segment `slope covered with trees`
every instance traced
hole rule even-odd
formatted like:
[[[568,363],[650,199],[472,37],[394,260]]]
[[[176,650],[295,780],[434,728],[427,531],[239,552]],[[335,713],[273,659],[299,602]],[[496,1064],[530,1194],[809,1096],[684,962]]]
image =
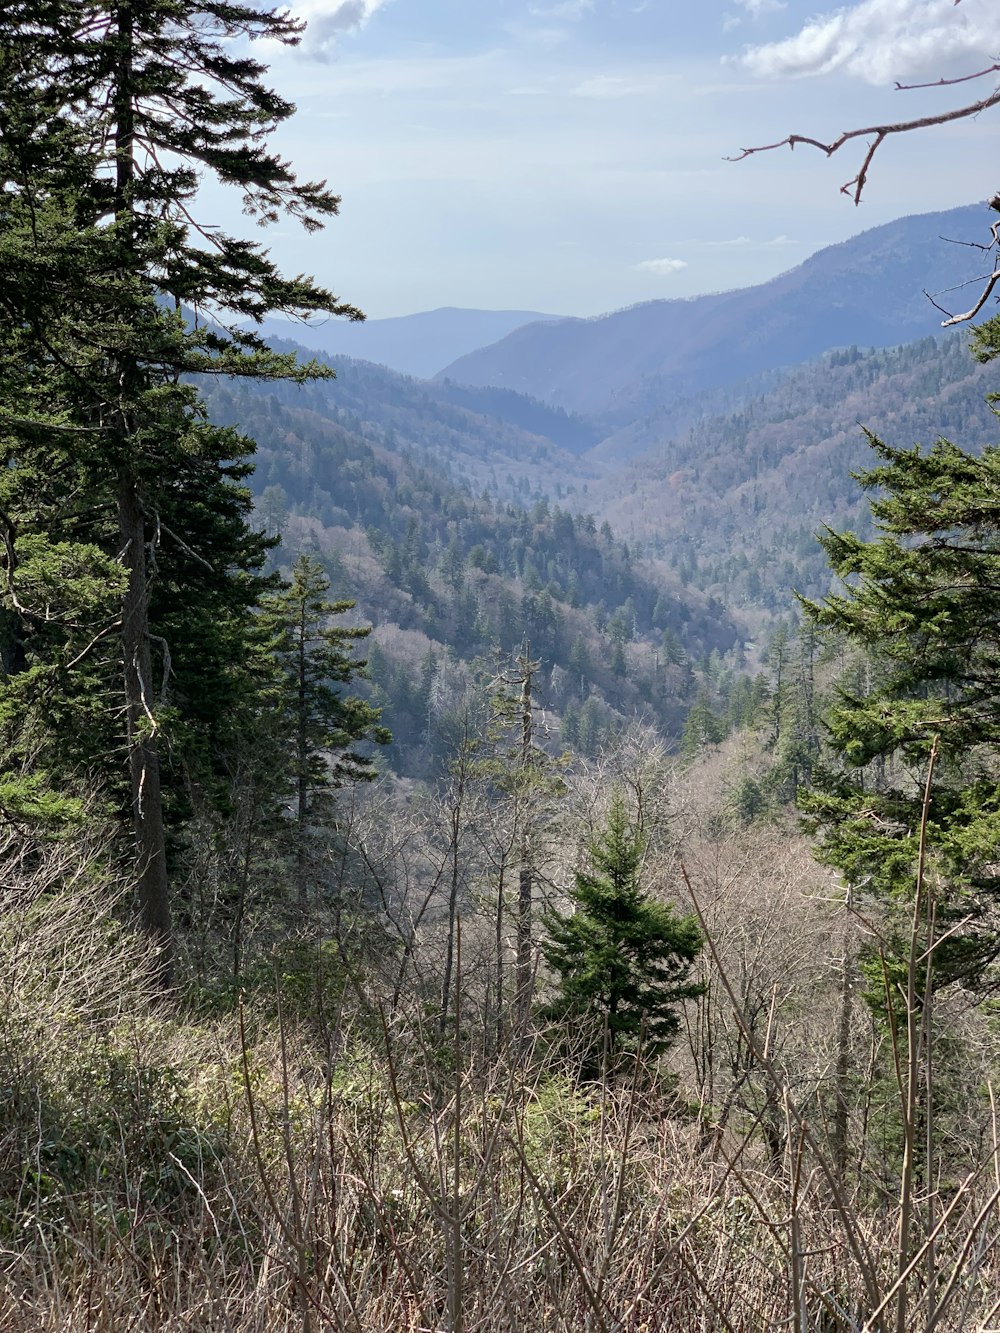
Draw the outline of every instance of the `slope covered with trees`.
[[[669,406],[604,443],[602,454],[622,452],[633,461],[588,487],[588,498],[629,540],[662,557],[688,581],[722,599],[729,609],[784,614],[794,590],[813,597],[825,591],[830,578],[824,554],[815,537],[825,526],[871,532],[868,502],[851,475],[874,461],[863,427],[876,422],[883,436],[932,444],[941,435],[975,451],[997,434],[997,421],[985,398],[992,384],[993,369],[972,360],[965,335],[958,333],[882,351],[845,348],[786,372],[780,383],[749,392],[737,408],[711,414],[675,435]]]
[[[375,627],[369,654],[376,695],[396,740],[388,758],[404,772],[421,773],[446,740],[448,720],[462,703],[472,662],[515,652],[525,638],[543,665],[541,700],[561,722],[561,741],[595,754],[604,736],[637,716],[647,716],[677,741],[710,657],[717,675],[740,663],[743,630],[715,601],[646,566],[605,525],[540,498],[526,507],[488,494],[476,498],[462,482],[452,480],[460,447],[504,450],[504,428],[463,408],[410,415],[420,386],[372,370],[375,384],[395,388],[404,408],[397,410],[390,393],[377,407],[366,398],[353,409],[331,409],[328,399],[342,382],[353,382],[346,395],[371,392],[367,377],[359,390],[352,365],[333,390],[283,391],[226,383],[206,387],[207,408],[220,425],[253,420],[257,446],[256,492],[258,517],[268,532],[283,532],[287,550],[310,549],[323,559],[339,594],[357,597],[359,615]],[[525,450],[552,451],[544,440],[518,435]],[[449,450],[433,444],[436,428],[448,431]]]

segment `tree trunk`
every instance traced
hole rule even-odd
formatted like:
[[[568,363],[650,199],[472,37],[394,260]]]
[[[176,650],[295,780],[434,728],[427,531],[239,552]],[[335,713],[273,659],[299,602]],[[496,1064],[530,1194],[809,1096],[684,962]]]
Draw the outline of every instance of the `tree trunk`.
[[[135,863],[141,926],[159,949],[158,978],[164,991],[171,990],[174,980],[173,943],[166,864],[157,730],[153,709],[152,668],[149,633],[144,517],[138,480],[133,467],[123,461],[119,471],[118,516],[124,567],[129,578],[122,605],[122,641],[131,802],[135,843]],[[132,249],[135,171],[134,154],[135,120],[133,102],[134,15],[131,3],[121,3],[117,10],[117,75],[112,99],[116,141],[115,222],[122,231],[123,250],[127,253]],[[133,357],[125,357],[118,368],[120,390],[117,446],[127,458],[131,444],[130,412],[139,380],[139,369]]]
[[[137,486],[127,469],[121,470],[119,494],[119,524],[128,583],[122,606],[122,637],[131,801],[134,831],[137,891],[142,929],[154,940],[159,951],[158,977],[163,990],[171,989],[174,981],[173,940],[167,875],[158,747],[153,706],[152,666],[148,628],[148,599],[143,512]]]
[[[304,910],[308,905],[309,859],[307,855],[307,841],[309,825],[309,753],[307,663],[308,636],[306,620],[306,594],[303,593],[299,613],[299,623],[297,628],[296,743],[296,884],[299,907]]]
[[[835,1101],[833,1116],[832,1153],[838,1178],[843,1182],[847,1176],[849,1123],[848,1084],[850,1072],[850,1042],[853,1007],[853,964],[849,923],[849,916],[845,916],[843,943],[844,950],[840,982],[840,1005],[837,1040],[837,1057],[834,1087]]]
[[[460,880],[460,840],[463,798],[464,794],[464,755],[462,761],[463,767],[450,816],[450,843],[449,854],[451,862],[448,908],[448,922],[442,982],[439,1031],[442,1036],[446,1033],[454,966]],[[458,1001],[456,996],[456,1010]]]
[[[504,939],[505,917],[505,890],[506,855],[501,851],[501,859],[498,870],[497,905],[495,923],[495,973],[494,977],[495,1037],[494,1053],[499,1053],[503,1046],[504,1032],[504,1011],[505,943]]]

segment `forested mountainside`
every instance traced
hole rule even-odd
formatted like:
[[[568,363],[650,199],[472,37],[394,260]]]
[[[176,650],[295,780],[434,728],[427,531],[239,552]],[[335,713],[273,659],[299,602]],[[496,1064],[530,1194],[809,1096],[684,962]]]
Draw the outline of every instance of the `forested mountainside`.
[[[347,430],[384,436],[390,448],[404,449],[446,471],[453,481],[479,493],[485,490],[505,498],[536,499],[543,495],[558,501],[573,487],[582,486],[598,472],[580,459],[602,436],[590,422],[538,400],[506,390],[468,388],[454,383],[418,380],[365,361],[318,356],[318,363],[335,371],[336,379],[301,385],[275,385],[270,393],[279,401],[341,423]],[[274,348],[307,358],[307,351],[294,343],[272,340]]]
[[[923,294],[963,284],[979,272],[968,248],[942,238],[976,239],[989,222],[984,204],[898,220],[817,252],[801,265],[760,286],[688,299],[650,302],[596,318],[525,326],[493,346],[473,352],[447,367],[441,375],[472,385],[506,387],[599,419],[606,433],[699,388],[731,383],[757,373],[812,358],[836,346],[888,346],[935,333],[942,318]]]
[[[539,699],[561,724],[551,739],[596,754],[604,738],[640,715],[656,723],[666,737],[679,741],[689,710],[710,679],[712,703],[724,714],[735,688],[745,631],[716,601],[640,560],[592,515],[575,515],[544,498],[527,507],[474,493],[451,477],[436,457],[456,463],[455,439],[485,443],[498,426],[459,409],[422,417],[419,438],[425,441],[435,427],[446,432],[444,444],[419,447],[401,437],[420,387],[401,380],[402,406],[380,397],[379,415],[395,428],[343,411],[334,419],[319,410],[328,391],[221,383],[205,386],[206,405],[216,425],[252,425],[258,445],[254,482],[259,518],[268,531],[285,536],[281,562],[305,548],[323,560],[337,596],[357,598],[357,618],[374,626],[369,655],[377,702],[394,737],[390,760],[401,771],[425,775],[449,742],[447,719],[458,710],[482,659],[480,675],[526,640],[541,665]],[[370,372],[381,392],[389,381],[385,372]],[[554,452],[543,440],[531,439],[531,448]]]
[[[994,383],[996,369],[976,363],[969,351],[967,330],[886,350],[842,349],[788,372],[777,386],[749,400],[737,411],[708,416],[679,435],[672,435],[669,405],[599,446],[606,457],[646,450],[623,469],[589,485],[589,501],[621,533],[667,559],[685,581],[716,595],[731,611],[763,609],[785,615],[795,589],[810,597],[824,594],[831,580],[825,556],[815,537],[825,526],[871,534],[870,504],[851,474],[872,464],[872,455],[863,427],[871,425],[885,441],[901,446],[931,445],[940,435],[975,453],[1000,434],[997,419],[986,398]]]
[[[991,371],[970,355],[967,332],[961,330],[888,349],[842,348],[811,361],[674,399],[603,438],[593,421],[505,389],[413,380],[363,362],[339,360],[335,382],[271,388],[263,398],[265,414],[280,406],[309,416],[306,438],[323,421],[424,467],[469,492],[530,507],[542,499],[573,514],[591,514],[656,564],[656,577],[700,591],[751,625],[790,614],[796,591],[816,597],[830,584],[826,561],[815,535],[826,526],[870,532],[868,501],[850,475],[872,459],[863,427],[874,422],[889,442],[931,443],[941,435],[973,450],[997,435],[997,422],[987,399]],[[345,476],[328,488],[305,477],[310,465],[304,462],[294,492],[296,512],[323,518],[325,526],[353,527],[353,480]],[[258,399],[230,403],[225,392],[212,391],[231,421],[249,422],[259,436]],[[273,480],[274,454],[260,459],[254,484],[259,496]]]

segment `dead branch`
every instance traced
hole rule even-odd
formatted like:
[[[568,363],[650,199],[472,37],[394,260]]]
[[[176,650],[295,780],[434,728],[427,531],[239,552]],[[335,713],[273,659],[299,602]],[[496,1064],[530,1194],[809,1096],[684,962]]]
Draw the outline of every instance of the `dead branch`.
[[[988,96],[959,108],[926,116],[849,130],[828,143],[810,136],[794,134],[774,143],[742,149],[738,155],[725,159],[738,162],[750,156],[787,146],[793,150],[799,144],[815,147],[830,158],[847,144],[859,139],[869,140],[860,168],[856,176],[842,185],[839,189],[859,205],[876,154],[887,138],[949,123],[977,115],[1000,104],[1000,86]],[[983,309],[1000,280],[1000,260],[993,271],[981,280],[984,284],[975,303],[966,311],[953,314],[925,292],[932,305],[946,316],[941,327],[947,328],[970,321]],[[895,83],[896,90],[903,91],[954,86],[978,80],[1000,71],[1000,60],[971,74],[914,84]],[[986,251],[1000,250],[999,223],[991,228],[992,240],[988,246],[972,242],[958,242]],[[1000,213],[1000,194],[989,201],[991,207]]]
[[[972,320],[983,308],[1000,279],[1000,267],[996,267],[989,276],[983,289],[977,301],[968,311],[951,316],[942,322],[942,328],[948,328]]]
[[[845,145],[855,140],[873,136],[859,171],[855,177],[841,186],[841,192],[851,197],[856,205],[860,203],[870,167],[876,153],[886,139],[893,136],[948,123],[973,116],[1000,104],[1000,87],[988,96],[976,102],[957,109],[905,121],[900,121],[846,131],[829,143],[804,135],[792,134],[775,143],[742,149],[739,154],[725,159],[731,161],[740,161],[753,155],[787,146],[792,149],[801,144],[814,147],[831,157]]]
[[[894,86],[897,91],[907,91],[952,86],[977,80],[1000,70],[1000,64],[993,64],[982,70],[969,74],[949,79],[943,78],[924,83],[904,84],[897,81]]]

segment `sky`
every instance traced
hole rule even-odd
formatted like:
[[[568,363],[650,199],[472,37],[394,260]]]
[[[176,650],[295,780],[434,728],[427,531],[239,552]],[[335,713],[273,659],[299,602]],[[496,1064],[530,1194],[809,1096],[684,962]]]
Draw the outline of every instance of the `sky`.
[[[299,0],[290,7],[310,24],[299,49],[254,49],[271,63],[270,82],[299,108],[273,140],[303,179],[324,178],[342,197],[341,215],[316,237],[281,222],[263,238],[285,271],[310,273],[374,319],[451,306],[589,316],[642,301],[750,286],[792,267],[822,247],[899,216],[957,206],[991,196],[1000,184],[992,170],[1000,111],[888,142],[880,151],[860,207],[838,192],[860,165],[857,145],[829,158],[804,146],[727,162],[743,148],[779,140],[793,131],[826,140],[851,127],[920,116],[964,104],[993,92],[997,75],[960,86],[899,91],[894,82],[915,83],[972,74],[1000,57],[1000,4],[992,0],[863,0],[827,10],[819,0],[675,0]],[[246,232],[237,203],[210,189],[205,195],[222,226]]]

